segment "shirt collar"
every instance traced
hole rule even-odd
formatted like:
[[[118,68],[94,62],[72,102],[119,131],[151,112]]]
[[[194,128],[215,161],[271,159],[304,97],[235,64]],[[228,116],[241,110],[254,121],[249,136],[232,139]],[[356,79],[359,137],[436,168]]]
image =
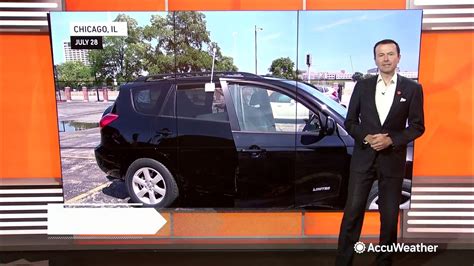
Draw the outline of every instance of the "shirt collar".
[[[398,74],[395,73],[392,77],[392,79],[390,81],[389,85],[392,84],[397,84],[397,79]],[[384,81],[383,80],[380,74],[379,74],[377,78],[377,83],[379,83],[380,81]]]

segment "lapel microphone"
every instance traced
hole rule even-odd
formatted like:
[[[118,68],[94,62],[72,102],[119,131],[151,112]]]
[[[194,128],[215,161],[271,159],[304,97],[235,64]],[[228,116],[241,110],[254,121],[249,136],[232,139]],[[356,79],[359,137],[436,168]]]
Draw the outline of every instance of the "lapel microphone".
[[[382,95],[386,95],[385,94],[384,90],[383,92],[381,92]]]

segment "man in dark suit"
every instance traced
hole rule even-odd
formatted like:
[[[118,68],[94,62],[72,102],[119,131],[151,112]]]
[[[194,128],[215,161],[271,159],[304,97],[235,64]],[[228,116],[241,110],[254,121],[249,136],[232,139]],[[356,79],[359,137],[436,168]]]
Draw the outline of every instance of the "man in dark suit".
[[[395,41],[387,39],[374,44],[374,59],[379,71],[379,75],[357,82],[353,92],[349,105],[345,126],[350,135],[354,138],[355,142],[350,168],[349,190],[340,231],[336,265],[351,265],[354,252],[354,246],[360,236],[368,195],[374,180],[378,178],[379,207],[381,224],[379,245],[390,245],[397,242],[397,229],[399,206],[401,197],[402,183],[405,174],[406,152],[407,144],[422,135],[424,130],[423,95],[421,86],[415,82],[395,73],[400,59],[400,48]],[[379,252],[377,256],[377,265],[391,265],[391,254],[387,252]]]

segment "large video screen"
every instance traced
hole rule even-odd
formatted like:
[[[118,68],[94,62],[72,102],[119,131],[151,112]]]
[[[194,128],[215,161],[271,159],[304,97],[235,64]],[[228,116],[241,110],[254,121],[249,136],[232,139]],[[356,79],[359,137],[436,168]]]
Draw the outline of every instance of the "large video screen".
[[[343,125],[352,91],[356,82],[377,74],[373,51],[374,44],[381,39],[394,39],[399,43],[402,57],[397,70],[398,74],[416,80],[418,73],[421,21],[421,11],[388,11],[370,11],[202,12],[194,11],[172,12],[54,12],[50,14],[50,31],[52,43],[59,130],[64,199],[66,204],[120,204],[167,208],[296,209],[340,210],[344,208],[349,176],[349,166],[354,144]],[[409,144],[403,188],[401,208],[409,208],[413,163],[413,146]],[[367,209],[377,209],[378,188],[375,182],[367,202]]]

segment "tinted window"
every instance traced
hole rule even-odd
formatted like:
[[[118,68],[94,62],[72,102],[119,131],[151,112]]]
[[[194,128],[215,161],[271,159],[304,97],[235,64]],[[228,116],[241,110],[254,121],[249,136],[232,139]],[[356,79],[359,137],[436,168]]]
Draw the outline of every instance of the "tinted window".
[[[167,98],[163,101],[165,102],[164,107],[161,112],[162,115],[170,116],[174,116],[175,114],[175,99],[176,91],[173,89],[171,89],[166,97]]]
[[[145,88],[137,88],[132,90],[133,99],[135,110],[141,113],[157,115],[160,109],[163,96],[167,91],[152,87],[147,87]]]
[[[347,109],[338,103],[328,97],[327,97],[315,88],[302,82],[298,82],[290,80],[281,80],[286,83],[294,86],[298,86],[299,89],[302,89],[307,92],[311,94],[323,103],[328,107],[333,110],[344,118],[346,117],[347,113]]]
[[[220,121],[228,121],[228,117],[223,94],[222,89],[218,87],[212,92],[206,92],[204,88],[204,84],[200,85],[182,85],[178,87],[177,94],[177,116],[183,117],[207,120]]]
[[[277,92],[272,92],[270,96],[270,101],[273,102],[289,103],[291,102],[291,98],[288,96],[284,94]]]
[[[296,132],[309,131],[309,129],[317,128],[317,119],[310,122],[310,118],[313,117],[313,112],[308,108],[302,104],[297,102],[293,97],[278,91],[269,88],[261,87],[256,85],[238,84],[229,84],[229,90],[236,109],[236,113],[241,131],[268,132]],[[310,128],[308,124],[312,124]]]

